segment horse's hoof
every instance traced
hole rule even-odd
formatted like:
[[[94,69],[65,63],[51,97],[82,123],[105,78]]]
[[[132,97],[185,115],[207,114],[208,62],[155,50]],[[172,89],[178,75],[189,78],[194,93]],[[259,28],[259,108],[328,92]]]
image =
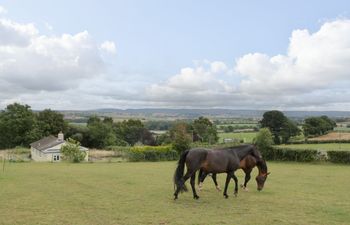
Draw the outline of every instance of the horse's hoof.
[[[192,198],[196,199],[199,199],[199,196],[197,195]]]
[[[234,196],[237,197],[238,195],[237,191],[236,193],[235,191]]]
[[[243,190],[247,192],[249,191],[247,187],[244,187]]]
[[[177,200],[178,198],[178,196],[176,195],[174,195],[174,200]]]
[[[224,194],[224,197],[227,199],[229,196],[226,194]]]
[[[244,189],[244,185],[242,184],[240,184],[240,187]]]
[[[219,186],[218,186],[216,186],[217,191],[219,191],[220,193],[221,189]]]

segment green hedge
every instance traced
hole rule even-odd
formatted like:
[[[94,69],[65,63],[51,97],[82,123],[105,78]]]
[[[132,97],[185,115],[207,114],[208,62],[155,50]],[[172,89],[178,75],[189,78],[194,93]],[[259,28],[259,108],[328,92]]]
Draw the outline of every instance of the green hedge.
[[[285,161],[307,162],[314,161],[318,159],[319,154],[317,150],[306,150],[308,149],[302,150],[297,150],[285,148],[277,148],[275,147],[268,150],[262,151],[263,156],[266,160]]]
[[[327,151],[328,160],[331,162],[335,163],[339,163],[350,164],[350,152],[348,151]]]
[[[131,147],[128,152],[128,157],[129,161],[158,161],[177,160],[178,158],[178,153],[171,147],[173,146],[134,146],[136,147]]]
[[[290,141],[289,144],[318,144],[335,143],[350,143],[350,140],[346,139],[342,139],[338,140],[313,140],[297,141]]]

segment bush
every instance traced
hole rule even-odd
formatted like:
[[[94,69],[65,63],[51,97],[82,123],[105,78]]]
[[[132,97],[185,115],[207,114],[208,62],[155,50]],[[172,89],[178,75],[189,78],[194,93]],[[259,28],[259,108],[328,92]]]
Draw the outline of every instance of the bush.
[[[304,149],[306,150],[297,150],[285,148],[278,148],[274,147],[275,148],[271,148],[269,151],[263,152],[265,153],[264,158],[267,160],[286,161],[307,162],[314,161],[318,159],[318,155],[319,155],[317,150],[310,150]]]
[[[131,147],[128,152],[128,155],[129,161],[157,161],[176,160],[178,156],[177,150],[176,152],[172,147],[172,146],[167,145],[169,146],[139,146]]]
[[[80,148],[80,144],[79,142],[74,140],[74,139],[69,138],[67,142],[61,146],[61,153],[62,153],[64,157],[63,158],[69,161],[76,163],[83,161],[86,155],[86,152],[81,151]]]
[[[346,151],[327,151],[328,160],[331,162],[336,163],[341,163],[350,164],[350,152]]]

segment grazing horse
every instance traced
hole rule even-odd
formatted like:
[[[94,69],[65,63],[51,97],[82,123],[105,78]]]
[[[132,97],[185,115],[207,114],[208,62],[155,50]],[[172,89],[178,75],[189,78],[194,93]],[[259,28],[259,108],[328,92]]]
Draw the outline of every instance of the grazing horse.
[[[240,161],[248,155],[251,155],[258,159],[261,159],[261,154],[254,145],[243,145],[219,150],[200,149],[202,148],[193,149],[184,151],[181,155],[174,175],[174,183],[176,187],[174,195],[174,199],[177,199],[180,191],[186,191],[185,183],[187,179],[191,178],[190,182],[193,194],[193,199],[198,199],[199,197],[196,192],[195,187],[195,179],[196,171],[201,169],[205,174],[212,173],[227,173],[227,174],[223,196],[228,199],[227,190],[231,177],[235,182],[234,195],[236,196],[238,192],[238,180],[234,173],[238,169],[240,168]],[[184,171],[185,163],[187,168],[186,174],[184,175]]]
[[[245,176],[245,180],[244,184],[241,184],[241,186],[244,190],[248,190],[247,188],[247,184],[249,181],[251,177],[250,175],[254,167],[257,166],[259,173],[256,178],[257,186],[257,190],[260,191],[263,189],[265,181],[266,181],[267,177],[270,173],[267,170],[267,166],[265,160],[261,159],[258,159],[251,155],[248,155],[240,161],[240,169],[244,170]],[[201,190],[202,189],[202,185],[204,180],[208,174],[204,173],[201,169],[199,172],[198,178],[199,190]],[[216,175],[214,172],[212,175],[212,179],[214,183],[217,190],[221,191],[220,187],[219,187],[216,179]]]

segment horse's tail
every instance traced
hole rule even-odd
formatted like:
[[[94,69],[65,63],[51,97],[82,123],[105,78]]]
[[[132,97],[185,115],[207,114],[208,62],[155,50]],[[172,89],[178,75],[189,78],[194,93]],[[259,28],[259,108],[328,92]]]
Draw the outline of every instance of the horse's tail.
[[[182,153],[178,162],[178,165],[175,171],[174,178],[174,186],[180,188],[180,191],[187,191],[187,188],[183,182],[182,177],[183,177],[185,164],[187,154],[189,153],[189,150],[187,150]]]

